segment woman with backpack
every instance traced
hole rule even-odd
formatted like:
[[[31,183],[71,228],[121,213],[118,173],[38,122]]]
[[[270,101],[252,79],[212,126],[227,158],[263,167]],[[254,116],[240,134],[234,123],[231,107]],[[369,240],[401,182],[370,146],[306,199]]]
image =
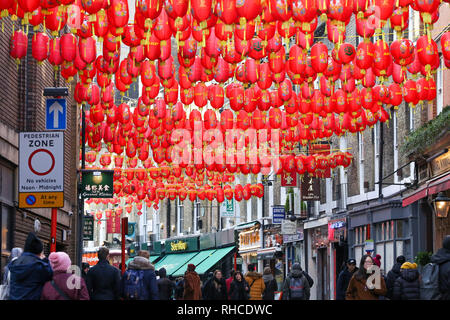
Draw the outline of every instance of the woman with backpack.
[[[121,296],[126,300],[159,300],[159,295],[157,282],[154,267],[147,258],[141,256],[137,256],[128,264],[128,270],[123,274],[120,288]]]
[[[310,296],[310,287],[309,283],[307,279],[304,275],[301,267],[299,263],[294,263],[291,272],[284,282],[282,296],[282,300],[309,300]]]
[[[379,279],[376,279],[377,275],[376,274],[373,276],[367,273],[368,269],[373,267],[374,263],[373,258],[369,255],[363,255],[360,261],[359,269],[352,277],[349,283],[346,293],[346,300],[379,300],[381,296],[385,296],[387,292],[386,284],[383,277],[380,272],[378,275]],[[369,277],[373,277],[374,279],[375,285],[368,283]],[[379,285],[378,289],[376,286],[377,282]]]

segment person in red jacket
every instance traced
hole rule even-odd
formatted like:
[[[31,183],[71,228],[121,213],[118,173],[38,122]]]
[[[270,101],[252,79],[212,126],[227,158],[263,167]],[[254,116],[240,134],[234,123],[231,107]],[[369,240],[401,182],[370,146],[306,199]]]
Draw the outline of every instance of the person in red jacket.
[[[236,271],[233,268],[230,272],[230,276],[227,280],[226,278],[226,282],[227,292],[229,293],[230,291],[231,282],[234,280],[234,276]],[[228,299],[230,299],[230,295],[228,294]]]
[[[90,299],[86,284],[83,278],[70,272],[68,274],[67,271],[71,265],[70,257],[64,252],[54,252],[49,255],[49,261],[53,271],[53,279],[45,283],[40,300],[90,300]]]

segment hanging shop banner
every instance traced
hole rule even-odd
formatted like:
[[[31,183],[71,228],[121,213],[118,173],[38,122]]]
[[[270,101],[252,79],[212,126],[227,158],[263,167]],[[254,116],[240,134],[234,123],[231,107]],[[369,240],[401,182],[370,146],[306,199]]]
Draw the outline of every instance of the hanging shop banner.
[[[273,207],[272,216],[272,223],[275,224],[281,224],[284,220],[286,216],[285,211],[285,207],[283,206],[275,206]]]
[[[304,200],[311,200],[315,201],[320,200],[320,186],[319,179],[313,177],[307,174],[306,173],[303,177],[301,184],[301,199]]]
[[[296,221],[284,220],[283,219],[281,226],[281,234],[286,235],[292,235],[297,233],[297,225]]]
[[[235,216],[234,209],[234,198],[230,199],[232,200],[226,199],[222,203],[220,213],[221,217],[225,217],[228,218],[233,217]]]
[[[289,172],[283,171],[283,172],[281,175],[281,186],[284,187],[296,187],[297,185],[297,179],[296,172]]]
[[[113,198],[113,191],[114,193],[113,184],[113,180],[114,170],[82,170],[82,185],[81,194],[82,198]]]
[[[346,218],[340,218],[342,219],[337,219],[329,221],[328,224],[328,239],[333,242],[339,242],[341,238],[344,239],[346,238]]]
[[[127,237],[133,238],[135,237],[136,223],[130,223],[129,221],[128,226],[128,232]]]
[[[121,219],[119,215],[116,215],[115,211],[112,211],[110,217],[107,217],[107,233],[110,234],[121,233]]]
[[[328,164],[328,161],[327,156],[330,155],[330,144],[326,143],[313,143],[315,144],[310,144],[309,151],[310,154],[312,154],[316,155],[316,160],[318,163],[318,167],[314,172],[314,177],[323,178],[331,178],[331,168]],[[320,169],[320,167],[326,167],[326,169]],[[324,162],[323,164],[320,162]]]
[[[92,216],[84,216],[83,219],[84,219],[83,226],[83,241],[93,241],[94,239],[94,217]]]

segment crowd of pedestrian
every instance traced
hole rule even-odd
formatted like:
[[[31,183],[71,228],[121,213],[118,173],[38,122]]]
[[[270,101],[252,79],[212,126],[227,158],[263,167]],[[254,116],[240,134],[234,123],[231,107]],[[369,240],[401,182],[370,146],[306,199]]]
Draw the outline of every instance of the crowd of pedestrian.
[[[241,271],[231,270],[229,278],[225,279],[220,269],[212,272],[202,281],[193,264],[188,264],[184,276],[174,279],[168,277],[165,267],[157,270],[150,261],[148,251],[140,251],[128,264],[126,270],[122,275],[120,269],[109,263],[109,248],[101,247],[98,251],[98,263],[92,267],[83,262],[80,275],[73,272],[71,258],[64,252],[52,252],[47,258],[43,252],[43,244],[34,233],[29,233],[23,249],[13,248],[4,272],[0,294],[0,300],[241,300],[277,300],[278,286],[270,267],[265,267],[262,274],[257,272],[254,264],[248,264],[248,271],[244,275]],[[417,263],[407,262],[404,256],[398,256],[394,265],[386,277],[375,270],[381,268],[381,256],[377,254],[373,257],[367,254],[362,257],[357,268],[355,259],[349,259],[338,276],[336,291],[336,300],[377,300],[381,299],[402,300],[435,299],[450,300],[450,236],[446,236],[442,247],[431,258],[431,263],[425,266],[419,274]],[[309,300],[314,281],[301,267],[299,263],[294,263],[281,288],[281,300]]]
[[[337,283],[336,296],[337,300],[378,300],[382,299],[395,300],[450,300],[450,236],[448,235],[443,240],[442,247],[435,254],[431,256],[431,262],[423,267],[420,274],[417,264],[407,261],[403,255],[398,256],[392,268],[385,276],[379,272],[375,272],[373,266],[381,268],[381,256],[377,254],[373,257],[367,254],[362,257],[358,268],[354,259],[349,259],[345,267],[339,274]]]

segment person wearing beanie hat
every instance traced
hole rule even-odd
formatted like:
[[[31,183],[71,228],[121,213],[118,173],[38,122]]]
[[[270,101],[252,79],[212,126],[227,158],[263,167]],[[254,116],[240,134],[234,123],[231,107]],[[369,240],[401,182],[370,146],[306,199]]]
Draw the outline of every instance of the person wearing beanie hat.
[[[395,281],[393,291],[392,300],[416,300],[420,299],[420,288],[419,273],[417,269],[417,264],[409,262],[404,262],[401,267],[401,272],[400,276]]]
[[[375,265],[377,265],[380,269],[381,267],[381,255],[377,254],[374,258],[373,256],[373,261]]]
[[[354,259],[349,259],[347,262],[345,267],[339,274],[336,287],[336,300],[345,300],[345,297],[349,282],[352,277],[354,273],[358,271],[358,269],[356,266],[356,260]]]
[[[186,300],[200,300],[202,297],[201,283],[200,278],[196,271],[195,270],[195,265],[193,264],[188,264],[187,269],[184,276],[184,286],[183,299]]]
[[[401,255],[396,258],[396,262],[392,268],[387,274],[386,278],[386,282],[387,292],[386,297],[390,299],[393,299],[393,290],[395,282],[396,279],[401,276],[401,268],[402,264],[406,262],[406,258],[402,255]]]
[[[27,237],[24,248],[24,252],[28,252],[40,256],[43,251],[43,245],[40,239],[32,232],[30,232]]]
[[[263,293],[263,300],[274,300],[275,298],[275,291],[279,290],[278,289],[278,286],[276,280],[275,280],[270,267],[265,267],[263,271],[263,280],[265,285],[265,289]]]
[[[90,300],[88,290],[85,282],[83,278],[71,272],[70,268],[72,263],[70,257],[64,252],[52,252],[49,256],[50,264],[53,270],[53,279],[45,283],[42,292],[41,300]]]
[[[10,262],[8,266],[10,273],[10,300],[39,300],[41,297],[43,287],[46,282],[51,280],[53,275],[52,269],[47,258],[40,259],[44,248],[43,247],[42,243],[33,232],[30,232],[25,242],[24,251],[18,258]]]
[[[438,249],[436,253],[431,256],[431,262],[439,265],[439,290],[441,294],[440,300],[450,300],[450,235],[446,235],[443,240],[442,244],[442,248]]]
[[[387,290],[385,282],[384,277],[380,277],[379,286],[374,286],[374,283],[369,281],[369,274],[368,272],[371,268],[373,271],[374,259],[371,255],[362,255],[360,262],[358,271],[354,273],[349,283],[346,293],[346,300],[379,300],[386,295]]]

